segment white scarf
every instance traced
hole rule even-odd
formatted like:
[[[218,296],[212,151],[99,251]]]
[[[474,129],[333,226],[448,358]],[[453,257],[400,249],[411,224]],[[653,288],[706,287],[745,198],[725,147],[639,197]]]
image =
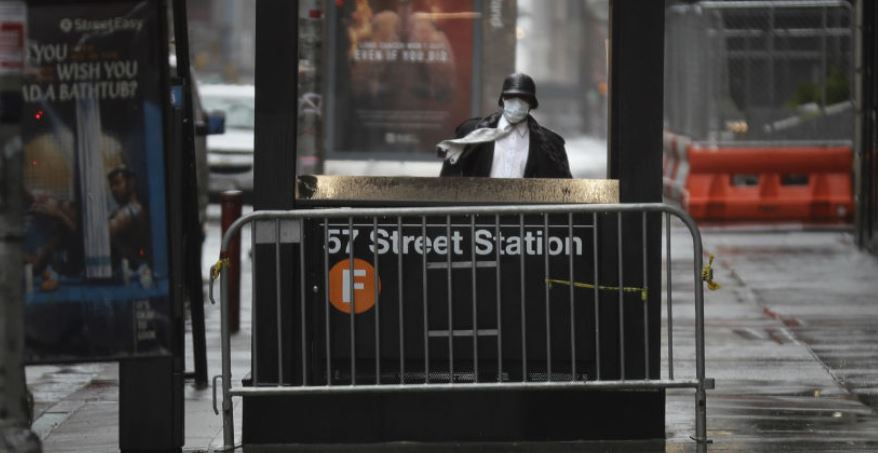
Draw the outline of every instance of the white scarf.
[[[456,164],[466,145],[481,143],[493,142],[508,135],[513,129],[515,125],[509,125],[503,129],[497,128],[480,128],[474,130],[462,138],[444,140],[438,143],[437,147],[440,156],[442,156],[452,164]]]

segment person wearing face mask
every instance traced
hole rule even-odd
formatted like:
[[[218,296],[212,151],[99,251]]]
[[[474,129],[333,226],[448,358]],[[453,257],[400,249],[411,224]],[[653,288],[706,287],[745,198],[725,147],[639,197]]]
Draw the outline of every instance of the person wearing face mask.
[[[498,102],[501,110],[483,118],[473,118],[465,121],[455,129],[455,139],[445,140],[437,144],[437,150],[444,161],[440,176],[473,176],[503,178],[571,178],[563,137],[542,126],[530,115],[530,111],[538,107],[535,83],[531,77],[522,73],[515,73],[505,78]]]

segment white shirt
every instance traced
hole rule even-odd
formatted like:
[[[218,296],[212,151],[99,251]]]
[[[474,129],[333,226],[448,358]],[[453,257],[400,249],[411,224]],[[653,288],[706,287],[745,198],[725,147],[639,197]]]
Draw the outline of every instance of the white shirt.
[[[529,134],[528,121],[525,119],[514,126],[512,132],[505,136],[495,141],[493,159],[491,168],[490,177],[497,178],[523,178],[524,172],[527,161],[529,148]],[[497,126],[501,130],[509,125],[505,117],[501,116]]]

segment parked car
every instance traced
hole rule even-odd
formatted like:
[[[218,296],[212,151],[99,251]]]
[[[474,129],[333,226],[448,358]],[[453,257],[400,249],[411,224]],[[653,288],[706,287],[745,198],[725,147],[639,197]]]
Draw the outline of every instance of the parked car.
[[[207,159],[209,175],[209,191],[212,196],[223,191],[237,189],[247,193],[253,191],[253,162],[255,113],[254,106],[254,87],[250,85],[205,84],[200,86],[200,94],[204,110],[211,112],[222,111],[225,115],[225,134],[207,136]]]

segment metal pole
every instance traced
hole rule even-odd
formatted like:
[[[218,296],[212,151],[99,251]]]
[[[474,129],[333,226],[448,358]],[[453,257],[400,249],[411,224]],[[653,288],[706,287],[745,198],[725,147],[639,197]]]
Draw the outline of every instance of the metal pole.
[[[231,387],[231,364],[230,341],[229,309],[228,296],[229,292],[228,277],[228,266],[223,266],[221,272],[221,333],[222,377],[222,408],[223,428],[224,450],[232,450],[234,447],[234,432],[233,407],[230,393]],[[254,224],[251,228],[256,228]]]
[[[280,219],[275,219],[275,273],[276,295],[276,324],[277,346],[277,358],[278,384],[280,385],[284,383],[283,343],[283,321],[281,277],[280,238],[281,231],[280,228]]]
[[[376,384],[381,384],[381,366],[380,362],[381,358],[380,337],[380,312],[379,293],[380,285],[379,278],[380,272],[378,256],[378,247],[374,245],[373,250],[373,293],[375,321],[375,369]],[[373,217],[373,224],[372,237],[378,238],[378,217]]]
[[[599,284],[598,239],[598,222],[597,213],[592,213],[593,237],[593,269],[594,285],[593,289],[594,295],[595,336],[595,349],[596,377],[597,381],[601,379],[600,328],[600,309]]]
[[[258,353],[259,349],[257,346],[256,338],[258,338],[258,322],[255,321],[257,317],[255,300],[258,300],[257,286],[255,276],[258,275],[257,263],[257,259],[251,259],[251,296],[250,300],[251,330],[251,347],[252,381],[254,386],[259,384],[258,361]],[[256,243],[256,223],[250,224],[250,243],[252,248]]]
[[[332,386],[331,363],[331,344],[330,321],[329,276],[329,261],[328,246],[329,240],[328,231],[329,219],[324,217],[323,227],[324,245],[323,249],[324,267],[323,271],[324,279],[324,311],[325,333],[325,348],[326,370],[326,386]]]
[[[477,306],[477,281],[475,248],[473,245],[470,249],[471,271],[471,282],[472,286],[471,290],[472,298],[472,330],[473,352],[473,362],[474,382],[479,382],[478,355],[478,329]],[[470,230],[470,235],[471,241],[475,242],[475,214],[469,217],[471,221]],[[448,252],[450,256],[452,250],[451,245],[451,239],[449,236],[448,241]]]
[[[348,217],[348,233],[349,275],[348,286],[350,297],[350,310],[349,314],[350,336],[350,354],[351,376],[351,385],[356,385],[356,328],[355,324],[356,310],[356,295],[354,279],[356,269],[355,265],[354,250],[354,242],[353,217]]]
[[[423,314],[423,328],[424,360],[424,383],[430,383],[430,366],[429,343],[429,323],[428,290],[427,259],[427,253],[422,253],[422,292]],[[427,218],[422,216],[421,233],[422,240],[425,243],[427,236]],[[398,239],[402,242],[402,228],[400,222]],[[399,267],[400,271],[400,281],[402,281],[401,277],[402,267],[400,263]],[[402,257],[402,248],[397,255]],[[400,322],[402,327],[402,312],[400,315]],[[401,357],[403,357],[402,352],[402,336],[401,339]],[[402,300],[402,293],[400,290],[400,300]]]
[[[703,283],[701,273],[703,265],[703,249],[700,231],[694,221],[689,216],[678,216],[689,229],[693,239],[693,259],[695,310],[695,342],[696,364],[696,379],[698,383],[695,396],[696,410],[696,433],[695,440],[701,443],[707,442],[706,427],[706,397],[705,362],[704,329],[704,314]]]
[[[546,368],[547,374],[546,381],[552,381],[552,366],[551,343],[551,318],[549,285],[544,285],[545,330],[546,348]],[[543,239],[544,275],[545,281],[548,281],[550,277],[549,260],[549,241],[548,214],[543,214],[543,228],[544,232]],[[571,279],[570,286],[573,287],[573,282]]]
[[[496,274],[495,282],[497,317],[497,367],[498,371],[497,378],[497,382],[502,382],[503,366],[502,324],[501,283],[501,258],[500,249],[501,245],[500,234],[500,215],[495,215],[495,246]]]
[[[0,155],[0,159],[7,159],[1,167],[5,172],[0,179],[6,187],[1,192],[7,196],[6,200],[0,200],[0,229],[3,233],[0,237],[0,448],[8,447],[17,452],[37,452],[41,450],[39,438],[29,429],[32,408],[28,407],[28,402],[23,363],[23,304],[21,288],[23,263],[21,246],[23,239],[23,212],[21,188],[21,164],[20,153],[15,153],[10,158]],[[0,137],[6,138],[6,134],[0,132]]]
[[[405,359],[404,336],[404,309],[403,304],[405,299],[404,295],[403,276],[403,270],[402,253],[397,253],[398,306],[399,340],[399,353],[400,383],[405,384]],[[402,217],[397,217],[397,224],[398,238],[402,238]],[[424,332],[425,350],[426,348],[427,335],[426,318],[426,310],[425,312],[425,322]],[[426,260],[426,252],[422,257]],[[425,269],[424,271],[424,277],[426,277]],[[426,295],[426,288],[424,292]]]
[[[449,382],[454,383],[454,354],[453,333],[454,329],[453,314],[452,274],[451,247],[446,247],[447,277],[447,292],[448,314],[448,334],[449,356]],[[450,242],[451,234],[451,216],[446,216],[446,238]]]
[[[229,275],[230,301],[230,333],[238,333],[240,326],[240,234],[235,234],[230,242],[228,253],[230,271]],[[241,216],[243,196],[242,192],[237,190],[229,190],[220,194],[221,214],[221,230],[224,236],[231,224]]]
[[[650,347],[648,314],[649,314],[648,300],[644,297],[643,304],[643,322],[644,346],[645,350],[644,357],[644,378],[649,379],[649,352]],[[643,272],[643,281],[642,288],[646,291],[648,287],[647,257],[647,212],[642,212],[642,250]]]
[[[525,273],[524,250],[519,250],[519,264],[520,272],[519,276],[520,286],[521,324],[522,366],[522,381],[528,381],[527,370],[527,355],[526,314],[525,277]],[[524,214],[519,214],[519,237],[522,241],[524,237]]]
[[[666,301],[668,322],[667,323],[668,362],[668,379],[674,380],[673,341],[673,324],[672,291],[672,272],[671,249],[671,217],[670,213],[666,213],[666,292],[667,296]]]
[[[625,369],[625,338],[624,305],[624,295],[623,288],[624,284],[623,261],[622,226],[622,214],[620,211],[617,216],[618,271],[618,301],[619,323],[619,333],[618,331],[619,340],[620,379],[624,380],[626,376]]]
[[[821,49],[820,54],[820,73],[819,77],[820,85],[820,109],[825,115],[826,108],[829,103],[827,97],[827,75],[828,69],[827,56],[828,46],[827,42],[828,26],[828,8],[821,8],[821,28],[822,28],[820,45]]]
[[[308,324],[306,320],[306,275],[305,270],[306,266],[305,247],[305,239],[304,222],[298,221],[300,234],[298,247],[299,249],[299,266],[300,306],[300,328],[302,379],[302,385],[308,385],[308,381],[307,377],[308,373],[307,346],[307,328]]]
[[[571,380],[576,380],[576,332],[575,327],[576,321],[574,303],[574,285],[571,283],[574,282],[574,265],[573,260],[575,249],[574,245],[573,226],[573,213],[568,213],[568,241],[569,245],[568,256],[568,272],[571,285],[569,285],[569,292],[570,324],[571,328],[570,332],[571,338]]]
[[[774,3],[769,6],[769,22],[767,31],[768,35],[767,53],[768,55],[768,80],[769,88],[768,92],[769,98],[769,104],[773,109],[775,106],[775,91],[774,89],[775,83],[775,14]]]

